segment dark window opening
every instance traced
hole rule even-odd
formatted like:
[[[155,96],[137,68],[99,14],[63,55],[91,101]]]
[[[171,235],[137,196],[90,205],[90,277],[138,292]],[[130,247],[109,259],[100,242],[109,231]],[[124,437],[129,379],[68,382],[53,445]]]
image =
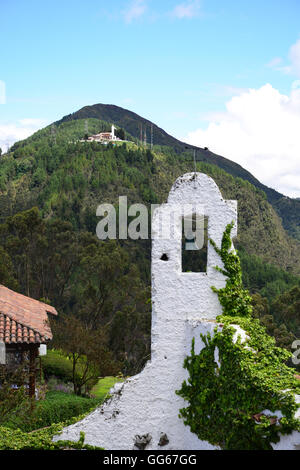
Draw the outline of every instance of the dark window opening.
[[[194,213],[193,216],[183,218],[182,229],[182,272],[199,272],[206,273],[207,271],[208,236],[208,218],[203,216],[196,216]]]
[[[163,261],[168,261],[169,260],[168,255],[164,253],[161,257],[160,259]]]

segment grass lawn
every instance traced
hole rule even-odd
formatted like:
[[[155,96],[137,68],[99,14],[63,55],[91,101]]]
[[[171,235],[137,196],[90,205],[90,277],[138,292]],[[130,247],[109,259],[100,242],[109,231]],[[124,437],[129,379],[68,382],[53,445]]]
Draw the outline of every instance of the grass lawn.
[[[104,399],[109,392],[109,390],[113,387],[115,383],[124,381],[120,378],[116,377],[104,377],[106,378],[99,379],[98,383],[93,387],[91,391],[91,395],[96,396],[94,397],[101,400]]]

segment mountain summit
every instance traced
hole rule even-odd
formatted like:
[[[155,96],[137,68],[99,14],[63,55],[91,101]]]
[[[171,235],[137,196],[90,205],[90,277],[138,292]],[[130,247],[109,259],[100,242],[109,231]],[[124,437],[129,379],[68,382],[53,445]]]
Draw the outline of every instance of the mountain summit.
[[[149,143],[152,132],[154,145],[165,146],[171,147],[179,155],[187,152],[187,150],[196,150],[196,160],[215,165],[235,177],[239,177],[249,182],[266,194],[268,200],[273,206],[278,214],[282,219],[283,224],[290,234],[300,240],[300,200],[294,199],[287,197],[273,189],[266,186],[240,165],[222,156],[216,154],[206,149],[194,146],[183,142],[170,135],[158,126],[150,121],[131,111],[115,105],[107,104],[94,104],[96,105],[86,106],[75,112],[64,117],[54,124],[59,125],[69,121],[93,118],[108,122],[116,125],[122,128],[136,139],[143,140],[145,131],[147,136],[147,140]]]
[[[178,153],[182,153],[189,149],[196,150],[196,157],[197,161],[201,161],[216,165],[236,177],[240,177],[266,192],[269,199],[275,200],[280,199],[283,195],[259,182],[253,175],[238,164],[228,159],[214,153],[205,148],[197,147],[183,142],[170,135],[155,124],[133,112],[115,105],[105,104],[94,104],[96,105],[86,106],[75,112],[64,117],[54,124],[59,125],[65,122],[80,119],[94,118],[114,124],[122,128],[134,137],[141,140],[144,140],[144,131],[147,135],[147,141],[150,142],[150,134],[152,128],[154,144],[171,147]]]

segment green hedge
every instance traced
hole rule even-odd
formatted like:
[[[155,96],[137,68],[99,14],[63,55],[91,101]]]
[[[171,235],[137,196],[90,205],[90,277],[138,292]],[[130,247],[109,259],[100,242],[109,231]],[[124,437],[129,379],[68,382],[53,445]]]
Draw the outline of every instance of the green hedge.
[[[19,429],[25,432],[31,431],[52,425],[53,424],[62,422],[85,413],[91,410],[100,404],[100,400],[82,397],[77,396],[73,394],[68,394],[61,392],[53,391],[55,392],[48,392],[45,400],[36,403],[36,407],[30,416],[26,419],[24,419],[23,413],[12,415],[3,426],[12,429]]]
[[[74,449],[97,450],[104,450],[101,448],[84,444],[84,433],[80,431],[80,438],[77,442],[67,441],[60,441],[54,442],[52,441],[53,437],[61,432],[64,426],[65,427],[78,421],[76,420],[70,420],[70,421],[53,425],[49,428],[40,430],[32,433],[26,433],[20,430],[13,430],[0,426],[0,450],[59,450]],[[84,416],[83,414],[80,418],[81,420]]]

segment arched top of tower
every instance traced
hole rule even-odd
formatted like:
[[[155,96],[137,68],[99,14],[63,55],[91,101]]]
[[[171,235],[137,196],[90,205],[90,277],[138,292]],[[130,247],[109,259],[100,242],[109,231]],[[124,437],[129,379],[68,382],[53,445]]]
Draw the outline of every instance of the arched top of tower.
[[[176,203],[190,203],[207,204],[208,201],[220,201],[224,202],[222,195],[217,185],[213,179],[204,173],[195,172],[191,173],[187,173],[179,177],[175,182],[172,187],[168,197],[168,203],[172,204]]]

